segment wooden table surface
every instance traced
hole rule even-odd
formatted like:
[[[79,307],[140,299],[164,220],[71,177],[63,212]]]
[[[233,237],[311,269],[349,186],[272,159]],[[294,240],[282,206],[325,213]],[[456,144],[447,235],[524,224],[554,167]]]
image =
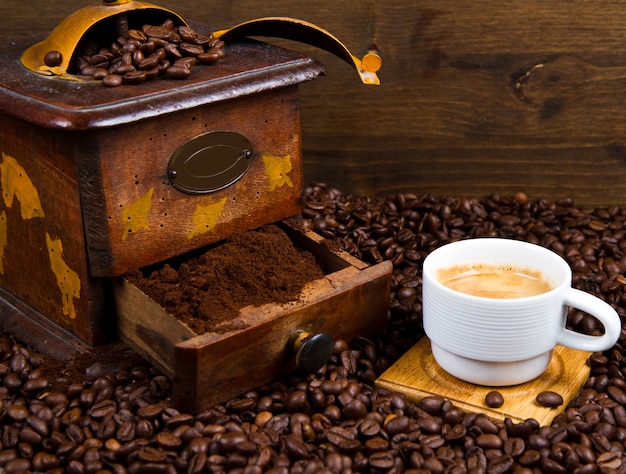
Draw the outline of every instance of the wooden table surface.
[[[626,204],[626,55],[626,0],[613,2],[566,1],[502,3],[479,0],[472,2],[349,0],[326,2],[235,0],[165,0],[154,3],[173,10],[187,19],[224,29],[246,20],[267,16],[288,16],[310,21],[333,33],[359,58],[373,42],[380,49],[383,59],[379,87],[361,85],[355,70],[327,52],[299,43],[276,41],[315,57],[327,65],[328,76],[301,86],[301,102],[305,181],[322,180],[361,196],[408,191],[483,197],[491,193],[526,192],[531,198],[574,196],[576,205]],[[0,4],[3,40],[52,29],[59,21],[81,7],[94,4],[95,0],[68,0],[64,2],[3,0]]]

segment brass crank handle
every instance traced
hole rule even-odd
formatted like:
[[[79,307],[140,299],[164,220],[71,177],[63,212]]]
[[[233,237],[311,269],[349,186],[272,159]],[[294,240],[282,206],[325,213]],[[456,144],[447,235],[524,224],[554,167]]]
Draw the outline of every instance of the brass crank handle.
[[[296,365],[299,370],[305,373],[311,373],[315,372],[327,363],[332,355],[334,346],[334,340],[328,333],[311,334],[303,330],[297,330],[291,334],[288,342],[289,346],[296,354]]]
[[[361,60],[351,53],[345,45],[329,32],[309,22],[287,17],[266,17],[245,22],[228,29],[214,32],[213,35],[224,42],[228,42],[237,38],[248,36],[259,36],[274,37],[297,41],[311,45],[332,53],[355,67],[363,83],[370,85],[379,85],[380,81],[376,73],[382,65],[382,59],[377,50],[372,49],[366,53]]]

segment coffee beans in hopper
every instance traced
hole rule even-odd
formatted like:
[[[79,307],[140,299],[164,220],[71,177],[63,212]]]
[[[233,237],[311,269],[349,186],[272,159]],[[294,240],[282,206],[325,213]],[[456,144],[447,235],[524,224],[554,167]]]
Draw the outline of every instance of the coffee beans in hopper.
[[[187,26],[175,26],[174,21],[168,20],[160,25],[145,25],[140,29],[130,29],[126,35],[119,36],[109,47],[101,48],[96,53],[80,56],[76,61],[74,73],[101,81],[105,86],[116,87],[125,84],[140,84],[148,80],[160,77],[172,79],[186,79],[191,75],[193,67],[197,64],[209,65],[218,62],[224,55],[224,43],[210,34],[204,35]],[[58,65],[60,61],[58,52],[52,51],[46,55],[46,65]]]

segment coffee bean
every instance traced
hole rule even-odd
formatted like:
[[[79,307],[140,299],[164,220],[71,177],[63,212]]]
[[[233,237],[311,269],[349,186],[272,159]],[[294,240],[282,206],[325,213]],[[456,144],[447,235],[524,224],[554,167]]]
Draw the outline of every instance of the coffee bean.
[[[44,64],[47,66],[52,67],[56,67],[61,65],[63,60],[62,54],[58,51],[54,50],[55,51],[49,51],[44,57]]]
[[[137,457],[139,460],[150,463],[159,463],[164,462],[167,458],[167,454],[166,452],[151,446],[144,446],[138,450]]]
[[[337,430],[327,432],[326,438],[328,441],[330,443],[338,449],[343,452],[350,453],[355,453],[359,448],[361,444],[358,440],[352,438],[348,433]]]
[[[9,461],[4,465],[4,469],[7,474],[22,474],[31,471],[31,462],[27,459],[21,458],[17,458]]]
[[[182,440],[177,436],[172,433],[167,431],[163,431],[156,435],[156,441],[158,445],[164,449],[176,449],[182,445]]]
[[[504,398],[499,391],[491,391],[486,394],[485,399],[485,403],[488,407],[493,408],[497,408],[501,407],[504,403]]]
[[[36,471],[43,472],[48,472],[61,466],[61,461],[56,455],[44,452],[38,452],[33,456],[32,463],[33,467]]]
[[[130,84],[139,84],[143,82],[147,79],[146,71],[130,71],[125,73],[122,77],[123,83]]]
[[[494,458],[489,461],[487,467],[487,472],[497,474],[501,474],[505,473],[510,472],[514,464],[513,458],[509,455],[505,454]]]
[[[507,438],[504,442],[504,446],[503,448],[505,453],[512,456],[514,458],[516,458],[524,452],[525,447],[525,443],[523,439],[514,437],[515,438]]]
[[[393,452],[389,451],[385,451],[372,454],[369,458],[369,463],[374,469],[387,470],[391,469],[395,463],[395,456]]]
[[[386,418],[384,424],[384,428],[391,437],[399,433],[403,433],[408,431],[411,423],[409,417],[402,415],[399,416],[395,415],[391,415]]]
[[[484,433],[477,436],[475,441],[477,446],[486,449],[499,449],[503,447],[503,442],[502,438],[495,434]]]
[[[309,453],[306,444],[301,440],[296,437],[291,435],[288,435],[283,438],[284,448],[289,457],[297,460],[302,459],[306,459],[309,457]]]
[[[182,42],[178,47],[178,49],[182,55],[191,56],[195,57],[205,52],[203,47],[198,45],[192,44],[186,42]]]
[[[135,426],[133,422],[129,421],[123,421],[118,428],[115,437],[121,442],[127,442],[132,440],[135,436]]]
[[[188,463],[187,468],[187,474],[200,474],[205,472],[205,467],[207,463],[207,457],[206,453],[202,452],[198,452],[191,457]]]
[[[106,76],[102,78],[102,81],[105,86],[112,87],[116,87],[122,85],[123,81],[122,76],[118,74],[107,74]]]
[[[365,417],[359,426],[359,433],[363,436],[367,437],[371,437],[376,435],[381,432],[381,427],[380,423],[376,420],[370,417]]]
[[[606,388],[606,390],[609,396],[616,402],[621,405],[626,405],[626,392],[620,388],[614,385],[611,385]]]
[[[168,78],[180,80],[188,78],[191,74],[191,70],[188,66],[180,65],[175,66],[173,65],[168,68],[165,74]]]
[[[46,421],[37,416],[30,415],[25,420],[28,425],[36,432],[43,437],[49,435],[49,427]]]
[[[26,419],[30,414],[30,413],[26,407],[22,405],[13,404],[9,405],[6,411],[11,418],[16,421],[22,421]]]
[[[358,420],[363,418],[367,413],[367,407],[364,402],[358,399],[352,399],[345,405],[343,409],[343,413],[346,419],[353,420]]]
[[[557,407],[563,404],[563,398],[558,393],[551,391],[543,391],[537,395],[536,398],[537,403],[543,406],[553,408]]]

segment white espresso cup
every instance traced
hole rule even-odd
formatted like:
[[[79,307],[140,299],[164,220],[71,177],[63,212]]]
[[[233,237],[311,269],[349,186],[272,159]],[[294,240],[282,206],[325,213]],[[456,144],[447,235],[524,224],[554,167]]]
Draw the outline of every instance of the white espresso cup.
[[[566,261],[554,252],[540,246],[520,241],[498,238],[480,238],[459,241],[445,245],[435,250],[425,258],[423,268],[423,321],[425,333],[430,340],[433,355],[438,364],[448,373],[467,382],[489,386],[505,386],[523,383],[538,377],[547,369],[552,357],[553,350],[557,345],[592,352],[608,350],[617,342],[621,329],[620,318],[613,308],[597,297],[571,287],[572,273]],[[500,296],[471,294],[450,288],[451,282],[443,283],[452,274],[468,270],[473,273],[495,268],[500,270],[513,269],[531,273],[548,285],[543,292],[529,296]],[[598,319],[604,327],[604,335],[592,336],[565,329],[568,306],[582,310]]]

